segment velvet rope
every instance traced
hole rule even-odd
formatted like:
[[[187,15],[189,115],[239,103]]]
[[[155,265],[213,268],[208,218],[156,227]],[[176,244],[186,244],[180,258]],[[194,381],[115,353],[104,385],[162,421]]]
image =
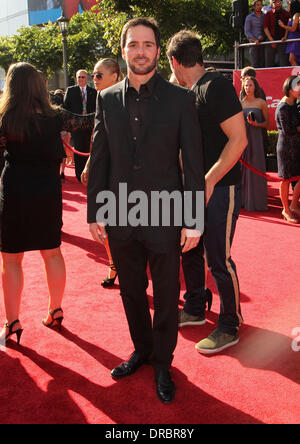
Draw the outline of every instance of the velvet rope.
[[[64,146],[68,149],[70,150],[74,153],[85,157],[89,157],[90,153],[86,153],[77,151],[77,150],[68,144],[67,142],[63,141]]]
[[[240,159],[240,162],[247,168],[253,172],[267,179],[268,181],[273,182],[291,182],[298,181],[300,180],[300,176],[294,177],[288,179],[284,179],[277,177],[273,177],[269,175],[258,170],[244,161],[245,160]]]
[[[287,179],[282,179],[278,177],[274,177],[260,171],[255,168],[244,161],[245,160],[240,159],[240,162],[247,168],[253,172],[267,179],[268,181],[273,182],[285,182],[283,181],[291,182],[298,181],[300,180],[300,176]],[[77,154],[82,156],[89,157],[90,153],[86,153],[77,151],[77,150],[68,144],[67,142],[63,141],[63,143],[67,149],[68,149]]]

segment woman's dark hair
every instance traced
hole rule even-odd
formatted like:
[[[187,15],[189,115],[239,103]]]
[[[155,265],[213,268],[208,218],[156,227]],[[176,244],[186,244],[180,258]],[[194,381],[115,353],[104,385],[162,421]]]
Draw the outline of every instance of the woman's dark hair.
[[[261,96],[260,89],[259,85],[257,81],[254,77],[249,76],[245,78],[244,78],[242,82],[242,86],[241,97],[242,100],[246,97],[245,86],[246,81],[251,80],[254,84],[255,88],[254,95],[256,98],[260,98]]]
[[[300,4],[298,0],[293,0],[290,5],[290,16],[293,17],[296,13],[300,13]]]
[[[151,17],[138,17],[130,20],[125,24],[122,30],[121,39],[121,46],[122,50],[125,47],[127,38],[127,32],[129,28],[139,26],[141,25],[152,29],[154,33],[157,47],[161,47],[160,38],[160,32],[158,26],[158,25],[155,19]]]
[[[188,30],[182,30],[169,39],[167,46],[167,55],[170,60],[174,57],[178,62],[185,67],[194,67],[197,63],[202,66],[203,62],[202,45],[199,36],[195,33]]]
[[[293,88],[293,86],[294,80],[298,78],[299,80],[297,83],[298,85],[300,82],[300,78],[299,76],[296,76],[294,75],[289,77],[284,81],[283,88],[283,94],[287,97],[289,97],[290,93],[290,92]]]
[[[31,64],[24,62],[20,62],[11,65],[8,70],[3,93],[0,103],[0,127],[10,136],[18,139],[22,139],[26,136],[30,135],[30,129],[33,125],[39,131],[39,116],[54,116],[56,108],[50,104],[50,100],[46,85],[39,71]]]

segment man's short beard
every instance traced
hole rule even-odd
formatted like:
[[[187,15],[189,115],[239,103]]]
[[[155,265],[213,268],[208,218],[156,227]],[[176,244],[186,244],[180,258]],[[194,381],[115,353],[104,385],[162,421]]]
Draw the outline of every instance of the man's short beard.
[[[128,62],[128,66],[131,71],[136,75],[146,75],[150,73],[154,70],[156,69],[157,63],[157,59],[155,58],[151,64],[147,66],[138,68],[132,64]]]

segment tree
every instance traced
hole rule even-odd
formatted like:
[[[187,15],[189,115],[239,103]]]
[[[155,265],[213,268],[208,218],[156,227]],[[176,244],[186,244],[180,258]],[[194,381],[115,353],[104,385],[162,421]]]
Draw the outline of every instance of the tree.
[[[14,36],[0,38],[0,64],[6,71],[11,63],[24,61],[31,63],[50,77],[54,76],[56,72],[62,69],[62,38],[57,24],[50,22],[44,26],[40,27],[35,25],[30,27],[21,27]],[[112,55],[111,50],[107,48],[106,42],[103,38],[104,31],[101,25],[99,16],[91,12],[87,11],[81,14],[77,14],[71,18],[67,39],[68,61],[68,70],[71,76],[74,76],[76,71],[81,68],[92,69],[97,60],[101,57]]]
[[[67,40],[68,46],[68,67],[70,75],[74,76],[77,70],[81,68],[88,70],[92,70],[96,62],[100,58],[110,56],[112,55],[112,51],[108,47],[106,41],[103,36],[104,32],[101,22],[101,18],[99,15],[89,11],[84,12],[84,13],[73,16],[70,23]]]
[[[50,23],[44,27],[39,27],[35,25],[30,27],[21,27],[16,34],[11,37],[11,43],[14,49],[14,62],[28,62],[34,65],[38,69],[44,72],[47,76],[52,77],[61,67],[62,51],[58,36],[58,28],[56,24]]]
[[[0,37],[0,65],[6,72],[11,63],[13,63],[14,59],[13,50],[13,46],[10,38],[8,37]]]
[[[231,0],[157,0],[153,1],[143,0],[102,0],[99,6],[101,21],[105,31],[103,35],[112,51],[115,55],[119,53],[119,42],[121,30],[125,22],[129,19],[135,16],[152,16],[158,21],[162,36],[162,49],[164,49],[169,37],[180,30],[185,28],[194,30],[199,33],[203,44],[204,55],[207,57],[224,55],[232,52],[235,36],[235,34],[229,23],[232,7]],[[162,52],[161,65],[166,66],[166,58],[163,50]]]

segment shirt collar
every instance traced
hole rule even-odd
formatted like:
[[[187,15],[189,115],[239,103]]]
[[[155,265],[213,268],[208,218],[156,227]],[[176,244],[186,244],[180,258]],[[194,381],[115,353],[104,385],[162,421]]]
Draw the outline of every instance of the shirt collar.
[[[157,80],[159,76],[156,70],[154,74],[150,79],[149,79],[147,83],[141,85],[140,89],[139,94],[146,94],[147,96],[151,96],[154,90]],[[132,87],[130,87],[128,77],[126,77],[125,82],[125,93],[127,93],[129,88],[135,89]]]

